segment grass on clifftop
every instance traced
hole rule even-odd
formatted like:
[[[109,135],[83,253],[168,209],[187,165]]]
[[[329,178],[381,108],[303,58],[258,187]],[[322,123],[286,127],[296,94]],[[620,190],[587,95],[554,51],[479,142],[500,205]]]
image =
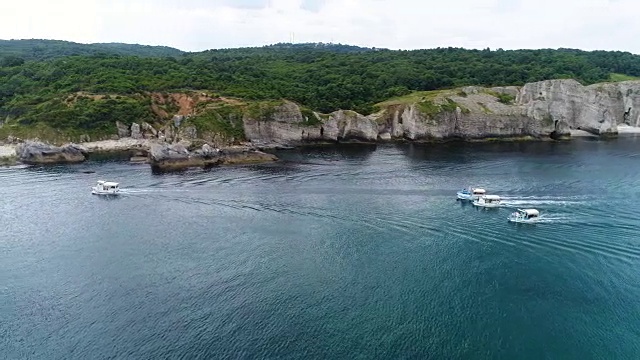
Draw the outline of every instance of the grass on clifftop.
[[[415,92],[400,97],[396,97],[375,105],[380,109],[391,106],[398,105],[416,104],[421,113],[427,116],[434,116],[443,112],[454,112],[459,107],[463,113],[469,113],[470,110],[454,101],[449,97],[456,96],[460,96],[461,90],[458,89],[448,90],[442,90]],[[466,97],[466,92],[465,95],[461,97]]]
[[[610,76],[610,80],[613,82],[617,82],[635,80],[640,80],[640,77],[631,76],[623,74],[615,73],[611,73]]]
[[[438,97],[451,96],[456,94],[456,92],[451,90],[435,90],[431,91],[423,91],[413,92],[409,94],[397,97],[392,98],[379,103],[375,104],[377,107],[382,108],[389,106],[396,105],[401,105],[414,103],[418,103],[424,101],[432,101]]]
[[[497,98],[498,102],[499,102],[506,105],[512,105],[516,98],[512,95],[505,93],[496,92],[485,88],[484,92],[488,94]]]

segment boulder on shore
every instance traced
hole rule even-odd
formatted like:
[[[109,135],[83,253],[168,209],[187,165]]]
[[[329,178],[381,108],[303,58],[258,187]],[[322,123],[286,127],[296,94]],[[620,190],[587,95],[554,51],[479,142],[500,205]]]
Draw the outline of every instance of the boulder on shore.
[[[182,144],[178,143],[176,144],[153,144],[149,152],[149,159],[152,169],[162,171],[169,171],[182,170],[187,168],[202,167],[206,167],[225,164],[240,164],[266,162],[277,161],[277,156],[248,148],[213,149],[210,145],[204,144],[201,149],[191,152]]]
[[[16,155],[19,161],[25,164],[46,164],[69,163],[77,163],[85,161],[85,157],[81,148],[73,144],[68,144],[60,147],[35,141],[26,141],[16,146]]]

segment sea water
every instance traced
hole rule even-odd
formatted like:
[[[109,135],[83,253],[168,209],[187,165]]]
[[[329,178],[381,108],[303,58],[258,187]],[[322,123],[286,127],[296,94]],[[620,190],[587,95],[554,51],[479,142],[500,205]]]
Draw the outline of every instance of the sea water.
[[[147,165],[133,165],[120,161],[95,161],[77,165],[0,169],[0,357],[5,359],[208,358],[371,359],[375,358],[638,359],[640,353],[640,139],[626,138],[610,141],[576,140],[572,142],[350,146],[309,148],[279,152],[280,163],[154,174]],[[476,185],[503,197],[503,209],[482,209],[456,199],[456,190]],[[534,225],[509,223],[506,217],[517,208],[538,208],[542,221]],[[98,179],[119,182],[123,193],[117,198],[91,195],[90,188]]]

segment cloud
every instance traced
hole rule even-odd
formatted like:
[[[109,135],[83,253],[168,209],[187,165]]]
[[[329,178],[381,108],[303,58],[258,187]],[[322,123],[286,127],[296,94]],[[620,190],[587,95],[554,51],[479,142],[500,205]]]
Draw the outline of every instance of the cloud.
[[[640,25],[631,18],[640,8],[634,0],[461,0],[439,1],[395,0],[108,0],[67,0],[51,1],[24,0],[0,4],[0,36],[7,38],[49,38],[83,42],[121,42],[171,46],[190,51],[230,47],[255,46],[291,41],[293,33],[295,42],[329,42],[396,49],[411,49],[456,46],[470,48],[549,48],[566,47],[588,49],[622,50],[640,53],[640,44],[634,41],[634,34],[640,33]]]

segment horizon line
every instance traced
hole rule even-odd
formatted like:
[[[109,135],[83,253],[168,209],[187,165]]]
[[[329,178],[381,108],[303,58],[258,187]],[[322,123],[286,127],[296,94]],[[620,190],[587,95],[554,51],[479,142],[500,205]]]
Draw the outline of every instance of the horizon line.
[[[635,55],[637,54],[627,50],[617,50],[595,49],[588,50],[579,48],[565,47],[561,47],[553,48],[549,47],[531,48],[517,48],[489,47],[481,48],[448,46],[442,46],[419,48],[395,48],[397,49],[383,47],[358,45],[346,43],[324,42],[279,42],[261,45],[229,47],[209,48],[201,50],[184,50],[177,47],[166,45],[156,45],[115,41],[109,42],[82,42],[58,39],[32,38],[20,38],[4,39],[0,38],[0,41],[43,41],[62,42],[81,45],[96,45],[115,44],[165,48],[173,49],[186,54],[193,53],[199,53],[209,51],[222,50],[251,49],[268,47],[278,45],[336,45],[354,47],[373,50],[400,51],[416,51],[440,49],[458,49],[484,51],[484,50],[495,51],[547,50],[574,50],[586,52],[595,52],[599,51],[608,52],[616,52],[629,53]]]

